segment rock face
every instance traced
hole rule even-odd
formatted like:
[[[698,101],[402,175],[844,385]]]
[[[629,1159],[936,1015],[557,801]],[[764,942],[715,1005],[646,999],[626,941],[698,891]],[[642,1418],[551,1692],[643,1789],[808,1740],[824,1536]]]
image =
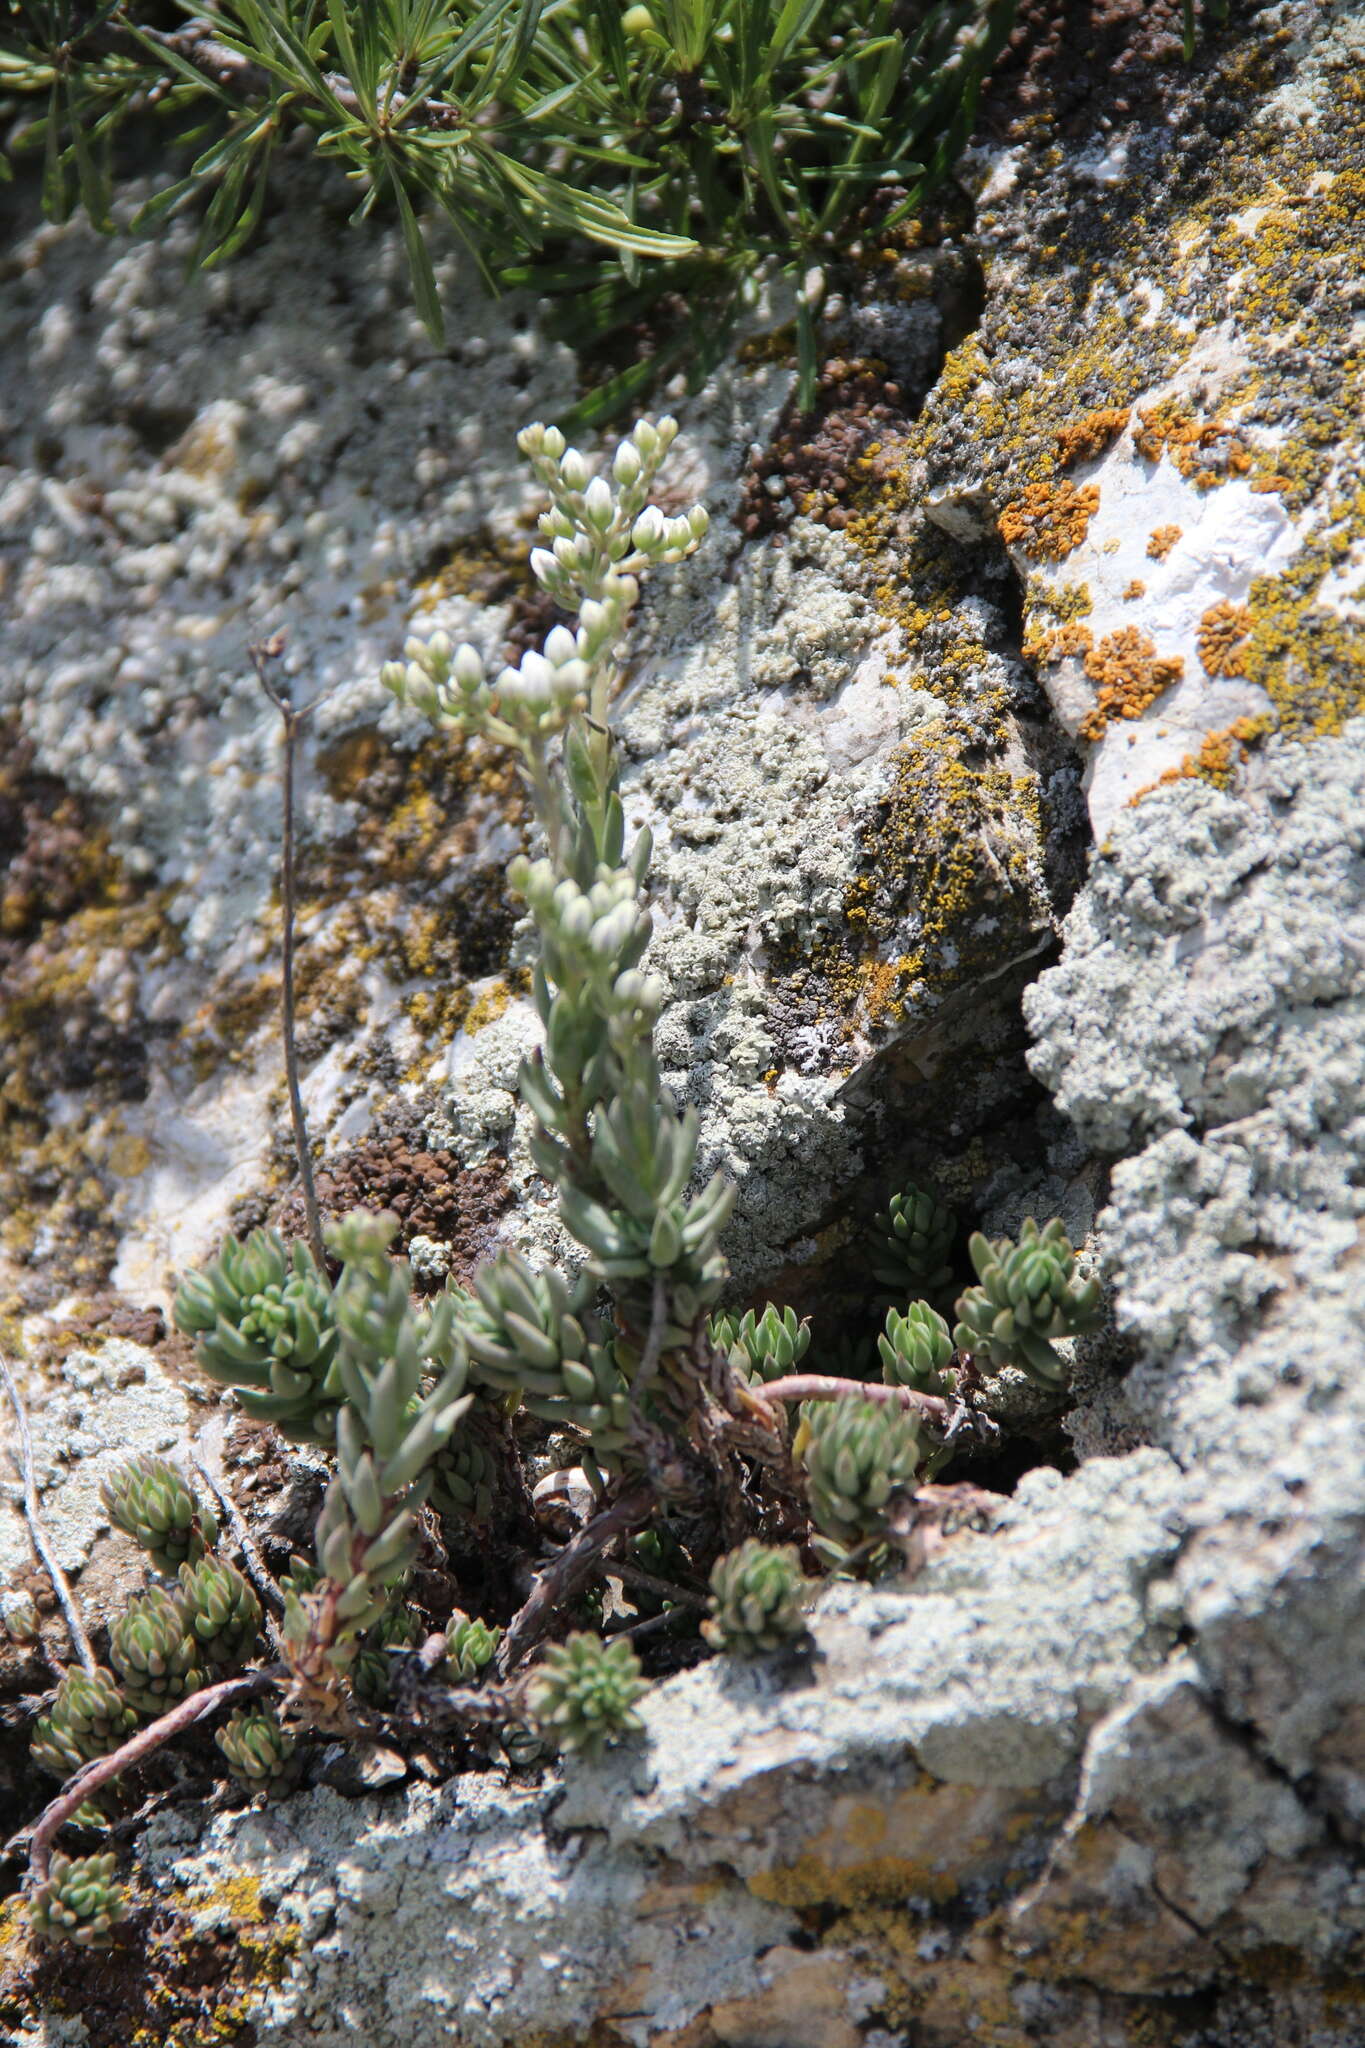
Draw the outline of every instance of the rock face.
[[[641,1744],[529,1785],[483,1775],[351,1801],[320,1788],[258,1813],[159,1815],[136,1848],[143,1898],[164,1908],[134,1983],[27,1980],[0,2015],[32,2043],[124,2040],[129,2009],[214,2015],[259,2044],[651,2044],[680,2048],[1351,2047],[1365,2037],[1365,1525],[1360,1226],[1365,1138],[1365,529],[1359,312],[1365,231],[1358,5],[1264,6],[1186,76],[1159,42],[1163,10],[1116,8],[1077,53],[1036,32],[984,111],[970,233],[951,221],[836,301],[818,421],[795,428],[783,365],[735,363],[681,410],[688,473],[716,520],[706,555],[649,596],[625,727],[632,815],[658,827],[664,1062],[741,1186],[736,1272],[818,1292],[845,1254],[866,1174],[922,1165],[988,1230],[1060,1208],[1110,1281],[1119,1337],[1077,1362],[1073,1470],[1026,1472],[989,1531],[952,1536],[905,1590],[827,1590],[808,1666],[706,1664],[652,1690]],[[22,1060],[7,1106],[12,1305],[66,1380],[30,1386],[46,1509],[91,1594],[104,1582],[79,1375],[104,1373],[132,1439],[163,1449],[186,1421],[175,1368],[123,1341],[84,1363],[62,1336],[69,1289],[146,1304],[222,1229],[233,1199],[287,1206],[272,1004],[273,733],[244,654],[287,616],[300,687],[329,688],[307,757],[307,1093],[335,1186],[374,1203],[406,1196],[405,1229],[475,1259],[500,1231],[547,1245],[510,1083],[530,1025],[498,874],[522,827],[519,795],[493,762],[442,759],[375,698],[369,678],[413,623],[498,642],[537,625],[519,578],[512,431],[571,394],[571,361],[539,340],[529,310],[479,308],[455,363],[434,357],[404,314],[397,251],[341,251],[352,293],[341,309],[286,220],[244,265],[165,304],[177,247],[98,248],[77,229],[32,235],[6,345],[31,394],[0,500],[19,624],[0,702],[18,734],[3,992]],[[249,311],[252,336],[223,364],[223,335]]]

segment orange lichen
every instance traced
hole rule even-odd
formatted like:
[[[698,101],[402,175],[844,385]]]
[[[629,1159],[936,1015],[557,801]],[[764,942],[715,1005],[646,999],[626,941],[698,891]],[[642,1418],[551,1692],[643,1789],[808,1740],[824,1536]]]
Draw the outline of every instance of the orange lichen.
[[[1200,778],[1219,788],[1226,788],[1230,785],[1236,765],[1248,758],[1251,746],[1273,728],[1274,721],[1268,714],[1257,717],[1243,717],[1226,728],[1207,734],[1197,754],[1186,755],[1179,765],[1167,770],[1153,782],[1140,788],[1129,802],[1134,805],[1153,790],[1186,779]]]
[[[1081,544],[1100,502],[1099,487],[1093,484],[1084,485],[1033,483],[1000,514],[999,534],[1007,545],[1019,545],[1032,560],[1061,560]]]
[[[1124,601],[1136,601],[1146,594],[1146,584],[1142,579],[1132,578],[1123,590],[1121,596]]]
[[[1167,524],[1155,528],[1150,535],[1146,551],[1149,558],[1163,562],[1181,537],[1183,529],[1179,525]]]
[[[1129,407],[1095,409],[1059,429],[1054,436],[1060,467],[1067,469],[1082,461],[1093,459],[1105,451],[1123,431],[1129,420]]]
[[[1080,723],[1080,735],[1091,742],[1100,739],[1112,718],[1137,719],[1159,696],[1182,677],[1185,665],[1180,657],[1159,657],[1152,639],[1131,625],[1106,636],[1085,658],[1085,674],[1099,686],[1096,704]]]
[[[1200,620],[1197,643],[1202,666],[1209,677],[1239,677],[1245,674],[1247,648],[1254,621],[1250,609],[1245,605],[1223,600],[1206,610]]]
[[[1251,468],[1252,456],[1229,423],[1221,419],[1200,421],[1186,404],[1171,396],[1139,412],[1139,425],[1134,431],[1134,446],[1143,457],[1155,464],[1168,452],[1180,475],[1201,490],[1212,489],[1234,475],[1244,474]]]

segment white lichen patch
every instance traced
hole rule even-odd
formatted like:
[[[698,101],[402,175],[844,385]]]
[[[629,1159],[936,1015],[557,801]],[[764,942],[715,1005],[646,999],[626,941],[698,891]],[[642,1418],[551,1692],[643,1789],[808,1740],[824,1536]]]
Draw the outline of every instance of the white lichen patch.
[[[78,1350],[67,1355],[57,1381],[39,1394],[27,1389],[40,1513],[64,1571],[77,1573],[86,1565],[95,1541],[111,1526],[99,1498],[100,1483],[133,1451],[174,1455],[184,1449],[191,1421],[185,1387],[162,1368],[153,1352],[122,1339],[110,1339],[96,1353]],[[0,1477],[0,1582],[9,1583],[29,1567],[33,1557],[23,1513],[21,1488],[8,1469]]]
[[[1090,599],[1083,621],[1089,646],[1041,664],[1040,672],[1053,708],[1070,733],[1094,739],[1084,781],[1094,834],[1102,840],[1119,812],[1137,795],[1239,720],[1265,717],[1273,708],[1266,692],[1241,676],[1207,673],[1200,629],[1212,606],[1245,604],[1254,578],[1282,571],[1300,549],[1301,535],[1276,493],[1256,489],[1252,478],[1238,474],[1205,488],[1183,473],[1168,450],[1153,464],[1133,446],[1142,413],[1198,388],[1212,405],[1217,384],[1234,374],[1237,359],[1224,360],[1221,380],[1209,376],[1215,352],[1205,346],[1193,355],[1178,381],[1154,389],[1135,402],[1129,426],[1100,458],[1075,470],[1078,486],[1093,485],[1100,495],[1085,536],[1054,571],[1030,573],[1030,596],[1056,601],[1065,589],[1081,587]],[[1104,699],[1097,673],[1107,645],[1120,673],[1127,657],[1178,665],[1179,676],[1137,712],[1117,708],[1104,718]]]

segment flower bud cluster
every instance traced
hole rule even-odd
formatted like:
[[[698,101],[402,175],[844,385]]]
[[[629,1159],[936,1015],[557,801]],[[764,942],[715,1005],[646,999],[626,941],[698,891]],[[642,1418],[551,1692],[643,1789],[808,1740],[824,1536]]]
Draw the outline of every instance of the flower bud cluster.
[[[550,497],[550,509],[539,518],[540,530],[551,545],[532,551],[531,566],[538,582],[567,609],[574,610],[585,600],[605,600],[619,593],[627,611],[635,596],[620,586],[647,568],[677,563],[693,552],[708,531],[709,519],[704,507],[695,504],[687,513],[669,517],[648,497],[678,430],[676,420],[666,417],[657,423],[642,419],[616,450],[611,465],[611,481],[594,474],[578,449],[566,446],[561,430],[536,423],[521,432],[517,442]]]
[[[491,703],[481,654],[467,642],[455,647],[446,633],[438,630],[427,641],[411,635],[404,645],[404,661],[385,663],[381,670],[381,683],[401,702],[407,703],[442,727],[458,730],[477,730]]]

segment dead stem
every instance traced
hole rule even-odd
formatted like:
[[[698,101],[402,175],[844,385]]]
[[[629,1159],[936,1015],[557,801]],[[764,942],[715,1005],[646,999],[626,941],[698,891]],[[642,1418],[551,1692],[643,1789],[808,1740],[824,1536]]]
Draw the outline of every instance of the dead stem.
[[[39,1511],[31,1436],[26,1410],[7,1361],[0,1355],[0,1373],[16,1417],[19,1441],[19,1464],[23,1483],[25,1516],[35,1552],[48,1575],[62,1610],[73,1646],[84,1669],[92,1673],[99,1667],[69,1584],[44,1528]]]
[[[282,1013],[285,1063],[294,1139],[311,1248],[320,1270],[326,1271],[326,1257],[298,1071],[294,977],[295,871],[294,787],[297,732],[305,714],[295,709],[286,684],[278,684],[268,675],[266,663],[277,658],[283,650],[283,635],[277,633],[268,641],[251,646],[249,652],[261,687],[281,715],[284,737],[284,775],[281,880],[282,914]]]

